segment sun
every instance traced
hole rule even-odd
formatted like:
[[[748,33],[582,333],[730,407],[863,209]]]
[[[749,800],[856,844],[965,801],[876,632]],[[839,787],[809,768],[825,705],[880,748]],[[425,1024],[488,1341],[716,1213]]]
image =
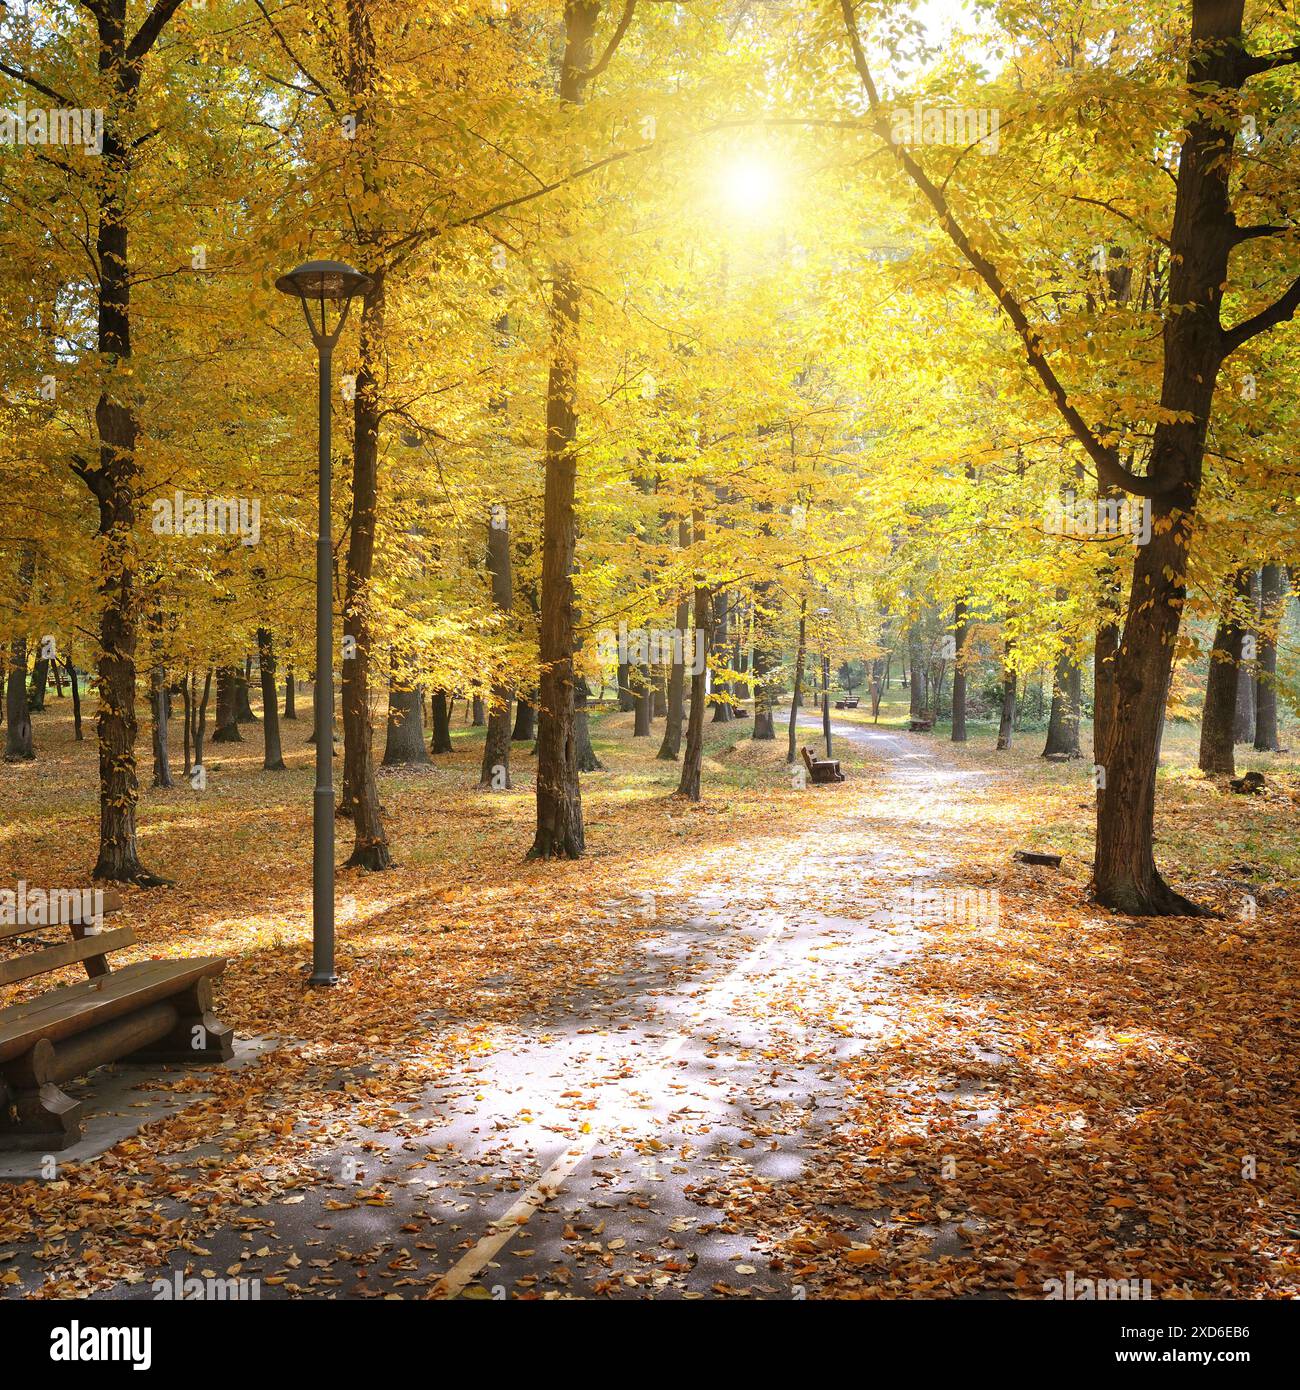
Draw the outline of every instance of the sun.
[[[781,181],[776,171],[770,164],[753,157],[744,157],[733,162],[723,171],[722,190],[729,208],[736,213],[747,216],[758,216],[771,210],[779,198]]]

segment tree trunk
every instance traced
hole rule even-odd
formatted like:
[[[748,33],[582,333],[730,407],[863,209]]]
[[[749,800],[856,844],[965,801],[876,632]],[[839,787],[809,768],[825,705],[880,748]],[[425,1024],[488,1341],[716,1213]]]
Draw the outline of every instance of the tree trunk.
[[[260,683],[263,707],[264,741],[264,770],[286,770],[282,752],[276,684],[276,662],[273,635],[269,629],[259,628],[257,632]]]
[[[540,648],[541,665],[536,793],[536,833],[528,858],[580,858],[585,848],[575,724],[575,643],[573,571],[576,545],[577,399],[580,292],[575,268],[563,263],[555,265],[551,306],[551,359],[547,385]],[[582,101],[592,57],[594,27],[600,11],[599,3],[570,0],[565,9],[565,44],[558,91],[562,102],[575,106]]]
[[[707,660],[697,664],[704,668],[691,675],[691,702],[682,767],[677,794],[695,802],[701,800],[701,787],[704,721],[708,664]],[[694,589],[694,624],[696,632],[711,633],[712,613],[709,593],[703,582],[703,575],[697,573]],[[695,543],[703,542],[703,517],[697,512],[694,517],[693,532]]]
[[[536,708],[532,700],[520,696],[516,702],[515,716],[511,737],[511,742],[532,742],[536,737]]]
[[[220,667],[217,672],[217,691],[215,725],[212,737],[213,743],[242,742],[242,736],[238,727],[238,694],[239,672],[233,667]]]
[[[172,788],[173,784],[170,772],[168,750],[168,721],[166,672],[162,666],[154,666],[150,672],[153,760],[153,787]]]
[[[70,653],[66,659],[67,669],[70,685],[70,691],[73,709],[74,729],[74,739],[78,742],[83,741],[84,737],[82,723],[81,699],[79,681],[79,675]]]
[[[451,754],[453,750],[450,730],[451,726],[450,705],[446,690],[438,689],[433,692],[431,699],[431,734],[430,751],[436,755]]]
[[[484,727],[486,720],[486,708],[484,698],[476,693],[472,698],[471,727]]]
[[[636,668],[632,674],[634,694],[634,722],[633,737],[649,737],[651,733],[652,690],[651,685],[651,671],[649,665],[643,664]]]
[[[385,748],[382,761],[384,766],[412,765],[428,765],[431,760],[424,742],[423,725],[423,693],[417,688],[405,686],[394,677],[389,690]]]
[[[967,677],[965,667],[965,652],[968,633],[967,608],[965,599],[956,599],[954,606],[955,655],[953,671],[952,711],[951,720],[951,742],[964,744],[967,740],[966,718],[967,690]],[[873,696],[873,714],[878,706],[878,697]]]
[[[1008,666],[1004,665],[1003,676],[1003,693],[999,728],[996,749],[1002,751],[1010,749],[1012,745],[1017,684],[1017,673]]]
[[[1235,720],[1237,675],[1244,635],[1236,602],[1244,591],[1249,594],[1248,571],[1237,572],[1230,589],[1224,613],[1217,627],[1210,656],[1200,735],[1198,766],[1207,775],[1234,776],[1235,772],[1233,729]]]
[[[589,689],[585,676],[579,676],[576,681],[575,696],[575,734],[578,768],[580,772],[590,772],[602,770],[603,766],[597,757],[591,742],[588,705],[589,697]]]
[[[1269,563],[1262,567],[1260,589],[1261,604],[1256,693],[1256,713],[1254,747],[1256,751],[1280,752],[1277,707],[1277,641],[1285,611],[1287,591],[1287,571],[1281,564]]]
[[[919,720],[925,713],[925,684],[920,637],[917,626],[913,623],[908,635],[909,688],[910,698],[910,717]]]
[[[802,699],[802,688],[805,662],[806,642],[806,599],[801,599],[795,668],[788,729],[787,765],[795,765],[798,756],[797,741],[797,718]]]
[[[630,663],[623,662],[618,664],[617,670],[618,707],[620,712],[626,713],[634,711],[635,699],[631,684],[631,673],[632,669]]]
[[[296,677],[291,667],[286,671],[284,693],[284,702],[282,719],[296,721]]]
[[[251,672],[251,658],[247,658],[243,670],[238,673],[236,684],[236,718],[238,723],[257,723],[257,717],[251,706],[249,687]]]
[[[1042,757],[1065,755],[1072,759],[1081,757],[1080,735],[1081,672],[1074,658],[1072,644],[1067,642],[1057,656],[1053,676],[1053,686],[1047,734]],[[1058,590],[1058,598],[1064,598],[1064,592]]]
[[[769,644],[769,638],[761,626],[764,620],[763,611],[763,596],[765,591],[761,591],[756,605],[755,620],[756,629],[752,657],[755,708],[752,738],[756,741],[775,741],[775,721],[774,716],[775,694],[769,678],[775,664],[775,655]]]
[[[35,757],[32,729],[27,700],[27,656],[28,644],[25,636],[13,640],[10,646],[9,680],[7,684],[4,762],[32,761]]]
[[[34,664],[28,696],[28,707],[30,712],[43,712],[46,707],[45,703],[50,663],[49,658],[41,657]]]
[[[511,710],[512,688],[499,679],[493,684],[488,714],[484,749],[479,788],[501,790],[511,787],[509,760],[511,737]],[[505,509],[492,510],[489,515],[486,552],[493,606],[504,624],[508,624],[513,608],[513,592],[508,518]]]
[[[1234,743],[1253,744],[1255,735],[1255,720],[1257,696],[1256,686],[1255,661],[1243,659],[1237,671],[1236,704],[1234,727]],[[1259,623],[1260,576],[1258,569],[1250,569],[1249,573],[1249,591],[1243,615],[1243,648],[1246,634],[1257,638]]]
[[[711,645],[716,666],[730,666],[729,639],[729,598],[726,592],[718,592],[712,605],[716,624]],[[712,722],[731,722],[735,717],[734,710],[727,696],[731,691],[730,682],[715,678],[712,690],[714,696]]]
[[[683,590],[678,596],[675,613],[676,633],[680,640],[674,647],[672,664],[669,673],[665,730],[657,759],[675,762],[681,755],[683,718],[685,714],[685,655],[689,632],[691,595]],[[678,549],[684,552],[691,544],[690,523],[684,519],[678,524]]]

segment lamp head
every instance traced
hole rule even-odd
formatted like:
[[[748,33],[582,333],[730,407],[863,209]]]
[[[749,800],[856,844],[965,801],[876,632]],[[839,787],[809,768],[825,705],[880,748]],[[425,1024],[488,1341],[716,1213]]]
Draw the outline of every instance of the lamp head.
[[[313,260],[302,264],[276,280],[276,288],[283,292],[308,301],[346,300],[369,290],[373,283],[372,278],[342,262],[326,260]]]

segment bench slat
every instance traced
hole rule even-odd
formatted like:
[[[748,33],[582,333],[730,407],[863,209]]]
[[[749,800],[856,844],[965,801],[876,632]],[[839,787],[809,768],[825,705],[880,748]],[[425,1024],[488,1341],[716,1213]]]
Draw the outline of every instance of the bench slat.
[[[118,928],[111,931],[86,936],[35,952],[0,962],[0,986],[14,983],[135,944],[136,938],[132,928]]]
[[[106,976],[55,989],[23,1003],[0,1009],[0,1064],[26,1052],[42,1037],[55,1042],[175,993],[204,976],[216,976],[226,966],[224,958],[195,958],[180,960],[135,962]]]
[[[53,919],[42,924],[20,923],[0,923],[0,940],[14,936],[32,934],[56,928],[81,924],[80,903],[67,905],[70,910],[66,913],[60,910],[65,905],[55,896]],[[120,911],[124,904],[120,893],[112,889],[103,889],[102,912],[104,916]]]

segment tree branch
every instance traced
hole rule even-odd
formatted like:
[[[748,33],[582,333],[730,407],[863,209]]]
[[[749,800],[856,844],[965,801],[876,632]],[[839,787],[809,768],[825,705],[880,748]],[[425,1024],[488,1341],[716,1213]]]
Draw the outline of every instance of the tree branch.
[[[125,57],[127,66],[132,67],[138,64],[150,51],[158,39],[162,31],[184,0],[158,0],[143,22],[128,46]]]
[[[840,0],[854,62],[867,95],[876,134],[892,147],[901,166],[934,209],[940,225],[966,261],[982,279],[1014,327],[1026,351],[1028,363],[1041,382],[1068,427],[1093,462],[1101,483],[1145,497],[1157,497],[1162,490],[1154,480],[1134,474],[1121,464],[1116,449],[1102,443],[1069,400],[1021,304],[1005,284],[996,266],[971,243],[969,237],[957,221],[945,196],[902,144],[895,143],[863,50],[856,23],[853,0]]]
[[[1225,356],[1234,351],[1254,336],[1293,318],[1300,307],[1300,278],[1297,278],[1273,304],[1232,328],[1224,331],[1222,335]]]

